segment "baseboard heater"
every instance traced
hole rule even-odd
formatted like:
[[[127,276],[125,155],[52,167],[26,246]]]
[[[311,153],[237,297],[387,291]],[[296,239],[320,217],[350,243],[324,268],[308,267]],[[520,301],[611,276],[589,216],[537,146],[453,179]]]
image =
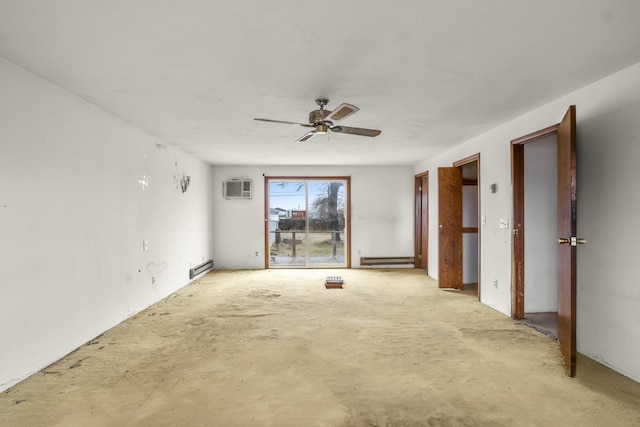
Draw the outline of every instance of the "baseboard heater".
[[[213,260],[211,259],[199,265],[194,267],[189,270],[189,278],[192,279],[198,275],[209,270],[213,268],[214,264]]]
[[[360,257],[360,265],[363,266],[386,265],[395,265],[410,264],[414,264],[414,257]]]

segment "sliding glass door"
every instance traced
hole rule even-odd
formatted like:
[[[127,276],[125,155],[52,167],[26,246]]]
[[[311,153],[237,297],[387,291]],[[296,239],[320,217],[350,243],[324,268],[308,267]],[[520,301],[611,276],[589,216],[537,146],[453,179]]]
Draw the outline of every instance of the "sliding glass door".
[[[348,267],[348,262],[348,212],[349,178],[284,178],[266,177],[267,213],[268,267]]]

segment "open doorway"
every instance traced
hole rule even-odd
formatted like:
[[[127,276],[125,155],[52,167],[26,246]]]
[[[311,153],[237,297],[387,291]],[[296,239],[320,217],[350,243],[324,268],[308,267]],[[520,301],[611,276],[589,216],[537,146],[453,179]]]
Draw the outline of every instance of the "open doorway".
[[[576,106],[570,106],[560,123],[511,141],[513,204],[512,271],[511,295],[512,299],[512,318],[522,320],[552,334],[555,325],[560,350],[569,376],[574,376],[576,368],[576,246],[586,242],[576,236],[577,215],[576,182],[577,171],[576,150]],[[557,280],[551,277],[554,270]]]
[[[480,163],[480,155],[477,154],[453,163],[454,167],[458,167],[461,172],[462,182],[462,279],[463,291],[477,296],[478,300],[480,299],[480,233],[479,225],[480,213],[479,173]]]
[[[524,273],[524,315],[522,322],[557,340],[558,306],[558,287],[557,268],[558,246],[556,241],[557,227],[557,134],[552,134],[523,146],[524,162],[524,220],[523,225],[524,233],[527,237],[524,241],[524,262],[526,266]]]

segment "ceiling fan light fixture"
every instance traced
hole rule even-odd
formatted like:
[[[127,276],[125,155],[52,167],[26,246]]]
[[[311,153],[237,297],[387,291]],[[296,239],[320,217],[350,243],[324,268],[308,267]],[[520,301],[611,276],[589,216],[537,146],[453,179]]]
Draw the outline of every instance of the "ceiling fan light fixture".
[[[316,124],[315,129],[316,127],[316,132],[319,134],[326,134],[328,130],[328,127],[326,123],[319,123],[321,124]]]

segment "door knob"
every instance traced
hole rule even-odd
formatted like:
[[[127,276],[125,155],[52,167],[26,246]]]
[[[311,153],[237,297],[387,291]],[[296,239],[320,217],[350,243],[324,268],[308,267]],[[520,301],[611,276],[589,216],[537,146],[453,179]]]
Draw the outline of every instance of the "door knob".
[[[571,237],[569,238],[558,238],[558,240],[557,240],[559,244],[569,244],[572,246],[577,246],[577,244],[583,244],[587,243],[587,240],[581,238]]]

